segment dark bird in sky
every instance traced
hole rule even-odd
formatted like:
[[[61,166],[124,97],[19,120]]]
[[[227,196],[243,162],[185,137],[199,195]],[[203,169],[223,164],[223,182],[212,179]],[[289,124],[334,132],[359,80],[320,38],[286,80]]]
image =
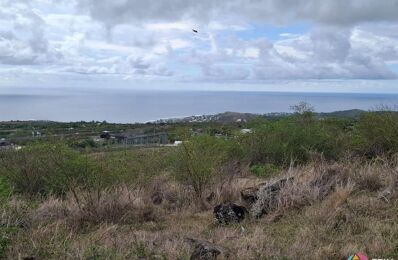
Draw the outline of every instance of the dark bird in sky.
[[[198,31],[194,29],[191,30],[195,33],[198,33]]]

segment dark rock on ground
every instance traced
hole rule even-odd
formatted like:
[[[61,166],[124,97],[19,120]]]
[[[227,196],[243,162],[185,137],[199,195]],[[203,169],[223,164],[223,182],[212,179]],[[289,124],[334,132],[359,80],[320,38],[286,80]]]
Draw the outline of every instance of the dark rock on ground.
[[[193,253],[191,255],[190,260],[208,260],[221,259],[225,259],[229,258],[230,255],[229,250],[221,246],[216,245],[212,243],[198,239],[188,238],[188,241],[193,245],[194,249]]]
[[[256,202],[258,198],[257,194],[258,190],[258,187],[248,187],[250,188],[246,188],[241,191],[241,196],[242,200],[250,205]]]
[[[232,203],[224,203],[226,204],[221,204],[215,207],[213,211],[214,216],[216,221],[221,224],[237,223],[238,222],[242,221],[245,217],[246,213],[248,212],[246,208]]]
[[[160,205],[163,201],[163,196],[160,192],[156,192],[151,195],[151,199],[153,203],[153,204],[158,205]]]

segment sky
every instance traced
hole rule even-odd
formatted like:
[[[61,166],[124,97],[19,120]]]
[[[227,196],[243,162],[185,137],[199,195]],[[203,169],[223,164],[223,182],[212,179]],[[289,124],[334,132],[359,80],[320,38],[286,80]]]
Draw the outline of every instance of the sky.
[[[398,0],[199,0],[0,0],[0,88],[20,87],[41,88],[77,88],[90,87],[142,89],[217,90],[312,91],[319,92],[361,92],[398,93]]]

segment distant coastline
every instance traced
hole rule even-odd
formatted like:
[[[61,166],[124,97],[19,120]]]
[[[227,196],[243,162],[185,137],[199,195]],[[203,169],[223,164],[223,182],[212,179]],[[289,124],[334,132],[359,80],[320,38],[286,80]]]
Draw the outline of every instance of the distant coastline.
[[[74,89],[62,90],[53,89],[48,93],[43,89],[37,93],[18,91],[0,94],[0,111],[5,111],[0,114],[0,121],[23,120],[38,120],[64,122],[85,121],[105,121],[115,123],[141,123],[189,117],[193,115],[214,115],[228,111],[253,114],[291,113],[290,106],[302,101],[307,102],[314,106],[317,113],[357,109],[362,110],[372,110],[382,105],[393,106],[398,104],[398,94],[368,94],[346,93],[318,93],[278,92],[194,91],[146,91],[118,90],[113,92],[108,90],[78,90]]]
[[[204,123],[208,122],[225,123],[233,123],[246,122],[251,119],[259,117],[269,119],[273,119],[285,117],[292,115],[293,113],[284,112],[280,112],[260,114],[247,113],[231,112],[224,112],[216,114],[208,115],[194,115],[186,117],[167,118],[138,123],[135,124],[162,124],[185,123]],[[366,112],[365,110],[354,109],[350,110],[346,110],[340,111],[315,113],[315,118],[341,118],[358,119],[361,114]],[[67,122],[46,120],[36,120],[33,119],[29,120],[18,120],[0,121],[0,123],[15,122],[27,122],[44,123],[42,124],[51,123],[63,123],[67,124],[72,123],[82,123],[82,121],[74,121]],[[100,121],[93,121],[99,124],[103,122]],[[117,123],[117,122],[113,124],[127,124],[125,123]],[[83,121],[84,122],[94,122],[92,121]]]

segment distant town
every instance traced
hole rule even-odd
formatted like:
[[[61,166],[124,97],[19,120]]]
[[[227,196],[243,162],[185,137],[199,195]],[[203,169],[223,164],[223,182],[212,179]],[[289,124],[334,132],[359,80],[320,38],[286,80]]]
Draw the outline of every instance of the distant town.
[[[17,121],[1,122],[0,127],[0,149],[20,149],[27,143],[35,140],[44,139],[59,139],[68,140],[72,145],[80,148],[110,146],[116,147],[121,146],[157,146],[161,145],[174,146],[180,144],[178,129],[187,128],[192,135],[209,134],[218,137],[230,137],[239,134],[245,134],[251,132],[250,122],[257,118],[271,120],[289,116],[292,113],[275,113],[259,114],[228,112],[212,115],[199,115],[180,118],[160,119],[155,121],[143,123],[121,124],[109,123],[105,121],[77,122],[30,121]],[[359,110],[348,110],[328,113],[314,113],[318,119],[333,117],[356,119],[365,111]]]

